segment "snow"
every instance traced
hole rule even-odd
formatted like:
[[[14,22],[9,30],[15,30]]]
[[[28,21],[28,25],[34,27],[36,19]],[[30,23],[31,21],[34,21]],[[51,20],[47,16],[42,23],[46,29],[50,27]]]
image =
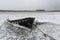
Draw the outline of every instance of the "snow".
[[[60,14],[59,15],[60,12],[44,12],[46,13],[42,12],[0,12],[0,40],[17,40],[15,39],[20,40],[18,39],[23,40],[45,40],[43,39],[49,40],[50,37],[50,40],[53,39],[51,40],[57,39],[55,40],[60,40],[60,18],[59,20]],[[34,21],[41,22],[46,22],[46,23],[39,25],[36,26],[38,27],[31,32],[27,31],[26,31],[23,29],[19,29],[16,27],[10,24],[9,24],[6,22],[8,18],[8,15],[10,20],[19,19],[27,17],[35,17],[37,19]],[[41,30],[49,36],[45,37],[44,37],[42,32],[40,30]],[[39,28],[39,31],[38,29]]]

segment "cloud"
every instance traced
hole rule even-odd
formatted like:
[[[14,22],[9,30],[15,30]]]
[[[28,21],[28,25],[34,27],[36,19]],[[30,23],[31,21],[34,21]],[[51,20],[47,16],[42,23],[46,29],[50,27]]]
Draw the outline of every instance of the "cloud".
[[[60,0],[0,0],[0,9],[14,9],[18,10],[23,9],[60,9],[60,5],[58,4],[60,4]]]

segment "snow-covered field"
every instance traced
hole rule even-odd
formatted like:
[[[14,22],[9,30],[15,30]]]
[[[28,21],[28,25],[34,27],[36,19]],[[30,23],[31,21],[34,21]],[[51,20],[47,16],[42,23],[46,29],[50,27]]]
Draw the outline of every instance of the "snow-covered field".
[[[16,32],[18,31],[18,32],[21,32],[21,30],[20,31],[15,28],[13,28],[13,30],[9,30],[9,29],[7,29],[7,26],[8,28],[10,27],[12,27],[12,26],[6,23],[6,20],[9,19],[11,20],[11,19],[14,20],[14,19],[21,19],[21,18],[25,18],[25,17],[35,17],[36,19],[35,21],[38,21],[38,22],[47,22],[48,23],[42,24],[42,25],[37,25],[38,28],[41,29],[44,33],[48,34],[49,36],[52,36],[48,38],[51,38],[51,37],[57,40],[60,40],[60,12],[0,12],[0,40],[16,40],[16,39],[19,40],[20,39],[20,40],[26,40],[26,39],[22,39],[23,37],[21,38],[22,35],[16,36],[17,33]],[[43,37],[41,32],[39,30],[36,29],[36,30],[33,30],[33,32],[32,33],[29,33],[29,32],[24,35],[28,35],[26,37],[28,40],[44,40],[45,37]],[[42,38],[39,38],[39,37],[42,37]],[[49,40],[46,38],[46,40]],[[53,40],[53,39],[50,39],[50,40]],[[22,31],[23,33],[24,31]],[[3,37],[2,39],[1,37]],[[15,38],[15,39],[12,39]],[[11,33],[9,34],[9,33]],[[14,37],[12,38],[12,37]],[[31,38],[29,39],[29,38]],[[35,38],[33,39],[33,38]],[[9,26],[9,27],[8,27]],[[10,28],[11,29],[11,28]],[[14,31],[14,32],[13,31]],[[11,34],[11,35],[10,35]],[[8,38],[8,39],[7,39]],[[43,39],[42,39],[43,38]]]

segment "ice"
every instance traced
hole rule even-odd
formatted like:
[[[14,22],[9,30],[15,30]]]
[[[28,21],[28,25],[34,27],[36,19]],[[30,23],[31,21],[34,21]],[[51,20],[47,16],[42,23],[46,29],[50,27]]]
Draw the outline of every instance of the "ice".
[[[0,12],[1,13],[0,16],[0,40],[46,40],[44,39],[49,40],[49,39],[52,40],[56,40],[54,39],[59,40],[60,40],[60,17],[59,19],[60,15],[59,13],[60,13],[60,12],[45,12],[46,13],[42,12],[24,12],[26,13],[22,12]],[[9,24],[6,22],[8,17],[8,15],[10,20],[19,19],[27,17],[35,17],[36,18],[35,22],[37,20],[39,22],[46,22],[46,23],[39,25],[36,26],[38,27],[31,32],[27,31],[24,29],[17,29],[19,28],[14,26],[10,24]],[[40,31],[41,29],[46,35],[47,33],[47,37],[44,37],[43,33]],[[40,30],[38,30],[39,27]]]

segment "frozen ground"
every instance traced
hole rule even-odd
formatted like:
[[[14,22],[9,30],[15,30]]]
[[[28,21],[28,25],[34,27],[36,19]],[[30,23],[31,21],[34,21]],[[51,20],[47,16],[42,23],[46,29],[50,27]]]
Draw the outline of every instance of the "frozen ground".
[[[60,14],[59,14],[60,12],[46,12],[44,13],[44,12],[25,12],[25,13],[24,12],[0,12],[0,40],[16,40],[16,39],[19,40],[20,39],[20,40],[26,40],[27,38],[28,40],[44,40],[44,39],[49,40],[49,38],[51,38],[50,40],[53,40],[53,38],[57,40],[60,40]],[[18,28],[14,27],[11,25],[10,24],[6,23],[6,20],[8,17],[9,16],[9,19],[13,19],[14,20],[14,19],[25,18],[25,17],[35,17],[37,21],[39,21],[39,22],[48,22],[43,24],[45,24],[37,25],[37,27],[38,27],[37,29],[34,30],[30,33],[30,32],[25,31],[21,29],[18,29]],[[45,33],[48,34],[49,36],[45,37],[43,36],[42,32],[40,30],[38,30],[38,28],[41,29]],[[24,39],[22,39],[23,37]],[[47,38],[47,37],[49,37]],[[42,38],[44,38],[42,39]],[[50,37],[49,36],[50,36]],[[52,37],[52,38],[51,37]]]

